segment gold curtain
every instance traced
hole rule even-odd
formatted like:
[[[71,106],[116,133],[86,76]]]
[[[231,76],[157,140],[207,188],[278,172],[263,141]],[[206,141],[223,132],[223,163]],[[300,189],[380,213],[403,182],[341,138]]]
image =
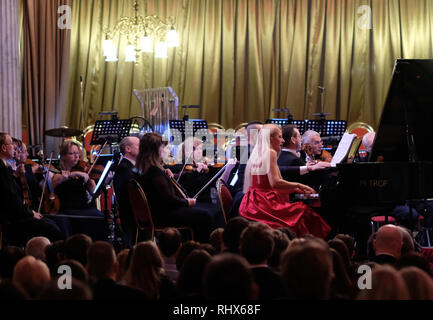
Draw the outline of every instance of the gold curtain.
[[[431,58],[433,54],[433,3],[429,0],[175,0],[160,0],[138,1],[142,15],[146,5],[148,14],[159,14],[162,18],[172,14],[176,19],[176,27],[180,37],[181,48],[170,49],[168,59],[155,59],[152,54],[143,54],[136,65],[124,62],[124,52],[120,50],[118,63],[106,63],[102,53],[103,25],[113,26],[120,16],[133,16],[133,0],[73,0],[73,23],[71,39],[71,63],[68,117],[69,125],[82,128],[98,119],[97,112],[116,110],[122,119],[141,114],[137,100],[131,90],[169,86],[173,87],[179,97],[181,105],[200,104],[201,110],[188,111],[191,118],[201,118],[233,128],[242,122],[286,115],[273,113],[272,108],[289,107],[295,119],[313,118],[312,114],[321,111],[319,85],[326,88],[324,111],[332,114],[327,119],[341,119],[349,122],[362,121],[377,126],[388,89],[394,64],[397,58]],[[84,120],[81,124],[80,75],[84,82]],[[116,47],[124,48],[126,40],[115,37]],[[367,28],[369,15],[368,7],[371,8],[371,29]]]
[[[45,143],[48,151],[56,151],[58,141],[54,138],[44,137],[44,131],[50,129],[58,127],[63,124],[66,116],[67,84],[69,72],[70,30],[57,28],[60,16],[57,12],[59,7],[63,5],[71,5],[70,0],[23,0],[22,5],[23,32],[22,36],[23,94],[23,107],[25,115],[24,119],[27,125],[30,145]]]

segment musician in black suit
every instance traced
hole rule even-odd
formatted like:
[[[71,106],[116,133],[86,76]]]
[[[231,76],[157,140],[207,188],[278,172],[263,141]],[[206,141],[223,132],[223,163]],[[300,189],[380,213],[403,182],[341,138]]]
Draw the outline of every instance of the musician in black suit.
[[[314,188],[317,188],[317,181],[321,181],[320,177],[316,174],[312,173],[307,176],[307,174],[313,171],[322,170],[331,166],[329,163],[321,161],[315,162],[310,162],[306,163],[305,158],[305,154],[301,151],[302,145],[302,138],[299,131],[295,125],[287,125],[282,127],[282,134],[284,141],[282,150],[277,161],[279,167],[282,175],[285,180],[299,182],[310,185]]]
[[[12,169],[6,165],[6,161],[12,159],[15,154],[15,148],[12,142],[12,138],[6,133],[0,133],[0,199],[1,203],[0,210],[0,221],[3,225],[3,228],[7,230],[9,237],[24,243],[31,238],[37,236],[44,236],[48,238],[52,241],[60,240],[62,236],[57,226],[53,223],[47,222],[40,213],[33,211],[25,205],[15,178],[12,173]]]
[[[129,136],[131,137],[126,137],[121,141],[119,145],[122,155],[122,159],[117,167],[113,180],[114,188],[119,208],[119,213],[122,227],[123,239],[125,246],[132,248],[134,244],[135,240],[136,225],[129,198],[128,187],[129,182],[133,177],[133,171],[139,151],[139,145],[140,141],[138,137]]]
[[[225,170],[221,178],[228,184],[233,200],[231,208],[230,207],[227,219],[234,217],[239,216],[239,209],[242,199],[244,195],[243,190],[244,176],[247,163],[254,146],[257,134],[263,126],[263,123],[258,121],[253,121],[248,123],[246,127],[247,139],[247,143],[244,147],[241,146],[241,150],[238,161],[228,165]],[[228,149],[228,157],[229,159],[232,151]]]

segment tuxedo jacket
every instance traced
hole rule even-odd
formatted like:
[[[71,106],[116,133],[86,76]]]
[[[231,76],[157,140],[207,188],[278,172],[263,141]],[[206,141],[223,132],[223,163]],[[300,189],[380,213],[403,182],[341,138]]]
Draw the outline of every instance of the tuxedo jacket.
[[[123,159],[119,164],[117,168],[113,179],[114,189],[116,193],[116,198],[118,202],[119,208],[119,212],[122,225],[135,225],[131,205],[129,199],[129,187],[128,189],[129,182],[133,177],[133,170],[134,166],[128,159]]]
[[[24,219],[33,218],[33,214],[31,210],[27,208],[20,193],[20,188],[17,183],[15,178],[12,173],[12,170],[6,166],[2,160],[0,160],[0,197],[2,205],[0,207],[0,222],[17,222]]]
[[[277,161],[280,171],[284,180],[289,181],[302,182],[304,180],[300,174],[300,167],[306,165],[305,160],[301,157],[298,158],[294,153],[287,151],[281,151],[281,152]]]

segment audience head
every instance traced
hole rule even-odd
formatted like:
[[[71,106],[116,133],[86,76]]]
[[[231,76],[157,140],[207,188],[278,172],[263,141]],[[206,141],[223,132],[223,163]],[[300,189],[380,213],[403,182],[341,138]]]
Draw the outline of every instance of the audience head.
[[[61,260],[64,260],[63,250],[64,246],[64,240],[59,240],[52,243],[45,248],[46,263],[50,270],[52,275],[56,273],[57,272],[56,267]]]
[[[38,295],[50,281],[50,274],[49,270],[47,266],[43,261],[36,259],[32,256],[26,256],[20,260],[15,266],[13,274],[13,281],[22,287],[26,291],[30,298],[37,298]]]
[[[333,238],[335,239],[342,240],[345,244],[348,250],[350,259],[352,260],[355,255],[355,246],[354,241],[352,237],[346,234],[338,234]]]
[[[416,267],[408,267],[402,269],[399,271],[401,275],[407,286],[409,295],[409,299],[414,300],[433,300],[433,279],[428,274]]]
[[[130,266],[125,277],[126,284],[137,288],[143,290],[148,299],[158,299],[160,293],[159,288],[160,282],[160,278],[163,272],[163,260],[156,244],[152,241],[140,242],[135,246]]]
[[[22,259],[25,255],[24,251],[22,248],[15,246],[5,246],[0,252],[0,279],[12,279],[13,273],[14,268],[18,261]]]
[[[72,259],[76,260],[82,264],[83,266],[87,266],[87,251],[92,243],[92,239],[88,235],[84,234],[75,234],[66,239],[64,246],[64,255],[65,259]]]
[[[240,242],[240,251],[241,255],[245,257],[248,262],[252,265],[263,264],[267,264],[268,259],[272,254],[274,247],[274,243],[272,231],[269,226],[259,222],[249,224],[241,233]]]
[[[179,273],[179,276],[177,280],[177,286],[179,290],[183,296],[202,296],[202,282],[204,271],[206,267],[212,259],[211,255],[207,251],[200,249],[195,249],[189,254],[185,260]]]
[[[415,246],[414,241],[411,234],[410,233],[407,229],[401,226],[397,226],[397,228],[401,231],[402,237],[403,242],[401,250],[401,256],[416,252],[415,251]]]
[[[362,139],[362,142],[366,151],[366,152],[370,153],[372,149],[375,137],[375,132],[369,132],[364,135]]]
[[[139,152],[139,148],[140,140],[138,137],[133,136],[129,136],[122,139],[119,145],[120,151],[121,152],[123,156],[135,161],[137,157]]]
[[[182,245],[179,249],[176,255],[176,267],[179,272],[186,258],[193,250],[201,248],[201,244],[198,242],[191,240],[189,240],[182,244]]]
[[[346,269],[348,271],[351,266],[351,262],[348,249],[344,242],[341,240],[337,239],[333,239],[328,241],[328,243],[329,247],[334,249],[339,252],[343,262]]]
[[[182,237],[180,232],[178,229],[169,227],[171,228],[166,228],[156,236],[159,249],[162,255],[166,257],[170,257],[175,256],[182,242]]]
[[[306,131],[305,131],[302,137],[302,143],[304,146],[308,144],[311,148],[311,152],[314,156],[320,154],[323,146],[323,144],[319,133],[313,130],[308,130]]]
[[[273,268],[275,269],[279,269],[280,263],[280,259],[283,252],[288,248],[290,241],[287,235],[281,231],[277,229],[273,229],[272,232],[274,243],[274,248],[273,252],[271,256],[268,260],[268,265]]]
[[[371,278],[371,289],[361,290],[360,291],[357,297],[358,300],[405,300],[409,299],[409,294],[404,280],[402,276],[398,273],[396,269],[389,265],[377,265],[372,269]]]
[[[367,241],[367,258],[370,260],[374,258],[375,256],[374,245],[373,245],[376,238],[377,232],[373,232],[369,237]]]
[[[46,256],[45,251],[46,247],[50,245],[51,243],[49,239],[45,237],[39,236],[40,237],[35,237],[30,239],[27,243],[25,249],[25,253],[43,261],[47,260],[46,259]]]
[[[63,260],[57,265],[56,270],[60,270],[59,268],[62,266],[67,266],[70,268],[72,277],[83,282],[87,284],[89,280],[89,277],[88,272],[84,266],[79,262],[75,260],[71,259],[67,259],[69,260]],[[60,274],[56,272],[56,276],[60,276],[62,274]]]
[[[220,253],[223,249],[223,237],[224,229],[222,228],[218,228],[214,230],[213,230],[210,235],[210,243],[213,247],[215,251],[215,253]]]
[[[249,224],[248,220],[242,217],[236,217],[229,220],[226,225],[224,231],[223,235],[223,239],[224,245],[227,251],[234,253],[239,253],[239,246],[240,236],[242,232]]]
[[[296,125],[286,125],[282,127],[282,134],[284,141],[283,147],[291,149],[296,151],[300,151],[302,147],[302,137]]]
[[[333,262],[333,271],[335,276],[333,279],[331,286],[331,295],[336,298],[337,297],[349,299],[349,298],[353,298],[353,287],[345,264],[339,252],[335,249],[331,247],[330,250]]]
[[[296,238],[297,237],[295,233],[293,231],[286,227],[281,227],[276,230],[279,230],[285,234],[286,234],[289,240],[290,241]]]
[[[116,280],[119,281],[123,280],[129,266],[128,263],[128,257],[131,250],[132,249],[127,248],[122,250],[117,254],[117,261],[119,266],[118,271],[116,276]]]
[[[249,267],[248,262],[242,257],[236,254],[228,253],[222,253],[212,258],[211,262],[207,266],[204,273],[203,282],[205,298],[209,300],[221,299],[236,300],[248,300],[255,299],[257,296],[256,287],[252,272]]]
[[[26,161],[29,155],[28,153],[26,144],[24,143],[20,140],[18,140],[18,146],[16,150],[15,157],[17,163],[20,164],[25,164]]]
[[[382,254],[391,255],[397,259],[400,258],[403,241],[402,233],[399,228],[394,225],[389,224],[383,226],[377,231],[376,238],[373,243],[373,245],[376,256]]]
[[[103,241],[96,241],[95,243],[91,244],[87,252],[87,269],[91,277],[97,280],[110,279],[115,280],[118,269],[118,265],[115,252],[112,245],[110,243]]]
[[[334,276],[333,270],[332,257],[327,244],[319,239],[309,239],[300,242],[297,244],[289,247],[282,256],[281,265],[281,272],[288,291],[289,298],[296,299],[329,299],[331,283]]]

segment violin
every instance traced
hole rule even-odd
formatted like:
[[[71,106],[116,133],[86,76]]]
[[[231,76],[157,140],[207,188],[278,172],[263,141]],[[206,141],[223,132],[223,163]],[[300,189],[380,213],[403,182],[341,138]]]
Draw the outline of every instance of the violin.
[[[322,150],[322,152],[320,156],[320,161],[329,162],[329,163],[331,162],[333,157],[332,157],[331,153],[325,150]]]
[[[90,163],[80,159],[76,166],[73,167],[75,168],[72,168],[71,172],[78,171],[83,172],[88,174],[91,179],[95,180],[99,180],[104,170],[104,166],[102,165],[93,165],[93,167]]]
[[[43,192],[41,198],[41,200],[38,211],[39,213],[41,210],[41,205],[44,213],[52,215],[57,213],[60,209],[60,201],[58,197],[54,192],[51,182],[49,178],[49,172],[55,173],[59,173],[61,172],[49,163],[50,164],[45,164],[43,154],[37,153],[40,158],[41,167],[43,171],[46,185],[44,184]],[[45,186],[49,187],[48,188],[48,192],[45,192]],[[51,158],[50,161],[51,163]]]
[[[322,149],[322,150],[320,155],[316,155],[312,153],[311,145],[309,144],[305,144],[304,146],[304,150],[310,159],[314,161],[315,160],[323,161],[325,162],[329,162],[329,164],[332,160],[332,156],[331,153],[327,151]]]
[[[25,203],[28,208],[32,208],[32,205],[29,193],[29,189],[26,178],[25,177],[25,171],[24,164],[19,164],[14,174],[20,181],[21,185],[23,198]]]

